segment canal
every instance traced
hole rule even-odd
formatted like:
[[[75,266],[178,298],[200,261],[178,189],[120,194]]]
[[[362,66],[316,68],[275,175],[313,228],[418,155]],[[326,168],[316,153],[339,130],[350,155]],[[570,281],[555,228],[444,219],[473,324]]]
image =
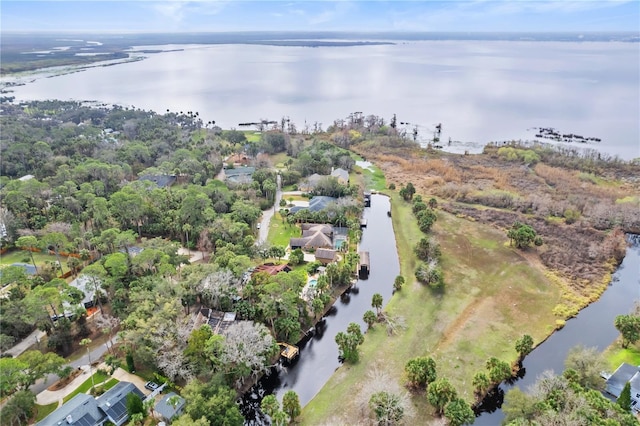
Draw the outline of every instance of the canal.
[[[363,331],[367,329],[362,315],[371,308],[372,295],[380,292],[385,303],[389,301],[392,295],[394,278],[399,274],[399,262],[392,222],[387,213],[390,209],[389,197],[373,193],[371,207],[365,208],[363,217],[367,222],[367,227],[363,231],[360,250],[370,252],[371,272],[367,280],[358,280],[355,286],[336,301],[333,308],[318,325],[315,334],[307,341],[300,344],[301,353],[298,361],[287,368],[274,369],[244,396],[241,406],[246,425],[261,425],[266,423],[258,410],[260,402],[265,395],[274,394],[281,398],[286,391],[293,390],[298,394],[301,405],[307,404],[320,390],[340,365],[338,347],[334,340],[337,333],[346,330],[349,323],[354,322],[360,324]]]
[[[575,318],[568,320],[564,328],[556,332],[527,356],[523,363],[522,377],[510,384],[503,383],[492,398],[487,398],[479,408],[475,424],[483,426],[499,426],[504,418],[501,408],[505,392],[514,387],[526,391],[544,371],[550,370],[559,375],[564,369],[564,361],[570,349],[578,345],[597,348],[600,352],[607,347],[620,335],[614,325],[614,320],[617,315],[630,313],[634,304],[640,297],[640,235],[632,235],[627,238],[631,244],[622,263],[614,274],[609,287],[598,300],[579,312]]]

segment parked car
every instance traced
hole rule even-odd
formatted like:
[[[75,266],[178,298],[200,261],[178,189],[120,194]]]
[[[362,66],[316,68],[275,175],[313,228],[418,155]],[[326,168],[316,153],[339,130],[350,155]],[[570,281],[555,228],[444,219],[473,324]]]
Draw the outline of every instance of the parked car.
[[[145,388],[152,391],[156,390],[159,386],[160,385],[154,382],[150,381],[145,383]]]

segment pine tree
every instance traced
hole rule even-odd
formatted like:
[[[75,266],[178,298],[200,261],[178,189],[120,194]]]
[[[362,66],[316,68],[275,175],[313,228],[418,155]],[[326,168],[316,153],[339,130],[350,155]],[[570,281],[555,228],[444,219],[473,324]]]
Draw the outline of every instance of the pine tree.
[[[630,411],[631,409],[631,395],[630,382],[627,382],[624,387],[617,401],[618,405],[624,410],[626,411]]]

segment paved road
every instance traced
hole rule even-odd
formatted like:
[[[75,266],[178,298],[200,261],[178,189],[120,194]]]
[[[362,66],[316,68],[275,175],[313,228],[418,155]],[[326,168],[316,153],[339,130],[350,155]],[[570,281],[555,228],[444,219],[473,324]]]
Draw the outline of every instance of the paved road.
[[[45,389],[60,378],[54,374],[47,375],[46,381],[40,380],[29,388],[36,395]],[[93,348],[90,352],[90,356],[92,363],[95,362],[107,352],[107,345],[105,343]],[[89,365],[89,354],[85,352],[83,356],[67,364],[75,368]],[[117,336],[115,336],[113,340],[117,341]]]
[[[281,189],[281,176],[277,174],[277,189],[276,193],[275,200],[273,207],[263,212],[262,218],[260,222],[260,226],[258,238],[256,242],[256,246],[260,244],[267,241],[268,234],[270,221],[279,205],[282,194]]]

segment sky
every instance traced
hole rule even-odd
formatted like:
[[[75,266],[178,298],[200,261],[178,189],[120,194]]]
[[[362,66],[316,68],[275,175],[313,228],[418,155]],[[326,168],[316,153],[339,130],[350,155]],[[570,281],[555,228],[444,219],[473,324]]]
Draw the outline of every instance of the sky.
[[[582,0],[574,1],[552,0],[460,0],[438,1],[383,1],[379,0],[359,1],[305,1],[175,0],[155,1],[151,0],[119,1],[80,0],[76,1],[40,0],[1,0],[0,9],[2,31],[145,32],[279,31],[508,31],[640,31],[640,0]]]

